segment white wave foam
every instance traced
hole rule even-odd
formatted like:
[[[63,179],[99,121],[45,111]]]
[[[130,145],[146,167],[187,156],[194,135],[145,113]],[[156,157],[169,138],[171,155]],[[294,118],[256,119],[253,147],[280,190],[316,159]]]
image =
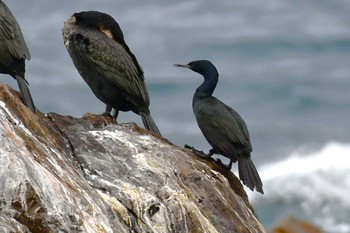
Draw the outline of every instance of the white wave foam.
[[[327,232],[350,232],[350,223],[348,217],[350,213],[350,144],[345,144],[333,142],[327,144],[317,152],[309,153],[296,152],[284,160],[272,164],[261,166],[259,172],[264,183],[265,196],[261,196],[254,193],[248,192],[253,203],[266,207],[263,203],[265,202],[283,209],[284,213],[280,213],[282,216],[301,213],[305,216],[324,228]],[[293,213],[287,212],[291,209],[294,209]]]
[[[286,159],[276,163],[269,165],[262,166],[260,169],[264,179],[268,182],[277,178],[281,178],[287,176],[293,175],[302,176],[313,173],[318,172],[334,172],[349,171],[350,167],[350,144],[344,144],[333,142],[327,144],[319,151],[308,154],[304,154],[301,152],[294,152],[291,156]],[[350,184],[350,180],[347,180],[349,186]],[[350,179],[350,172],[349,177]]]

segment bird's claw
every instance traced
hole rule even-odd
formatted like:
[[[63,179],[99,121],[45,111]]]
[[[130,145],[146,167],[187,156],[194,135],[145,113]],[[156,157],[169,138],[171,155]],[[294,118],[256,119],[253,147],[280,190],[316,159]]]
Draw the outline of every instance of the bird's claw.
[[[206,154],[202,151],[200,151],[191,146],[190,146],[186,144],[185,143],[184,148],[189,149],[194,153],[200,157],[202,158],[206,158],[207,159],[211,157],[211,155],[208,155]]]

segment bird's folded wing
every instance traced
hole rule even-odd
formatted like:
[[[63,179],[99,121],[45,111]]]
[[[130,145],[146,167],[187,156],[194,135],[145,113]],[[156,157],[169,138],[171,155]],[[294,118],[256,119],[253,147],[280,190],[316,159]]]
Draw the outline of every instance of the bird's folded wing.
[[[211,116],[207,117],[206,116],[207,120],[202,121],[202,127],[212,128],[220,131],[224,135],[233,143],[242,145],[247,146],[251,149],[250,139],[248,130],[243,120],[237,112],[220,101],[214,101],[217,103],[210,105],[206,107],[209,108],[214,105],[217,107],[218,105],[222,106],[218,108],[221,110],[218,112],[216,107],[213,111],[209,111]]]
[[[241,134],[245,141],[247,140],[249,143],[250,145],[250,137],[248,129],[242,117],[233,109],[227,106],[228,111],[231,112],[233,118],[235,118],[235,121],[234,126],[237,130],[240,129],[242,133]]]
[[[10,40],[14,39],[14,32],[13,28],[14,26],[12,21],[4,17],[7,15],[4,15],[0,14],[0,32],[2,36],[1,35],[0,40]],[[4,14],[6,14],[5,11]],[[3,10],[2,8],[1,10]]]
[[[84,51],[79,51],[81,58],[87,60],[87,64],[91,64],[98,73],[103,76],[120,89],[123,90],[129,94],[140,97],[145,101],[149,99],[144,81],[143,74],[139,72],[132,59],[130,56],[120,44],[96,31],[95,33],[83,34],[82,35],[86,44],[84,47],[80,46],[76,46],[75,49],[80,50],[84,49]]]
[[[17,23],[14,17],[7,7],[1,4],[0,9],[1,12],[0,17],[0,49],[8,51],[10,54],[12,56],[19,59],[25,58],[30,59],[30,54],[28,49],[26,46],[24,41],[21,41],[23,36]]]

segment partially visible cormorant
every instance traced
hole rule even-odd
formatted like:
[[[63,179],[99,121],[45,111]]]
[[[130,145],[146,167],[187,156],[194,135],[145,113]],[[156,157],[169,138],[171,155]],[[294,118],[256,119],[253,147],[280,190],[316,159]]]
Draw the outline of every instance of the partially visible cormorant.
[[[217,84],[219,75],[217,70],[211,62],[206,60],[200,60],[196,61],[193,61],[185,65],[174,64],[176,66],[188,68],[204,76],[204,82],[197,88],[193,98],[192,106],[199,127],[212,148],[207,155],[192,148],[191,149],[209,159],[214,154],[220,154],[230,159],[230,162],[227,168],[231,169],[232,163],[238,161],[239,176],[243,183],[253,191],[254,189],[263,194],[262,183],[258,173],[250,157],[252,150],[248,129],[244,121],[237,112],[212,95]]]
[[[18,24],[15,18],[7,6],[0,0],[0,73],[8,74],[17,80],[21,95],[25,104],[35,113],[35,107],[29,90],[27,81],[25,79],[25,59],[30,60],[30,54],[28,49],[25,43],[22,33]]]
[[[116,111],[115,117],[117,117],[119,111],[132,111],[141,116],[144,126],[151,131],[160,135],[158,128],[150,115],[149,106],[150,102],[149,97],[145,83],[142,69],[138,63],[136,58],[125,42],[122,31],[118,24],[110,15],[95,11],[87,11],[74,14],[66,21],[62,30],[65,45],[75,66],[85,81],[90,87],[96,97],[106,104],[106,109],[105,113],[110,114],[113,107]]]

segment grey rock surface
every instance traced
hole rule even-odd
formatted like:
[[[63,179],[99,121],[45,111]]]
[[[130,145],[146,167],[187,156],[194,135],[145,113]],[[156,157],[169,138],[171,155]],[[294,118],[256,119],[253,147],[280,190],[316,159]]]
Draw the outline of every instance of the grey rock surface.
[[[173,144],[131,123],[118,125],[110,118],[89,114],[81,118],[77,118],[51,113],[45,115],[39,112],[33,113],[23,105],[17,93],[7,86],[0,83],[0,232],[211,232],[266,232],[256,217],[239,180],[233,174],[211,161],[203,160],[189,151]]]

